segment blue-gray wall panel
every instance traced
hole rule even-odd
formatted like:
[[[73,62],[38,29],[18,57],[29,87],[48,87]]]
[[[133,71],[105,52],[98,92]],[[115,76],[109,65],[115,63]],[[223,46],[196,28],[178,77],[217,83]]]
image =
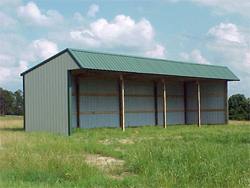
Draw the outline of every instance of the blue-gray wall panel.
[[[187,115],[187,124],[197,124],[197,113],[195,112],[188,112]]]
[[[167,112],[167,125],[170,124],[168,125],[177,124],[185,124],[184,116],[184,112]]]
[[[153,83],[141,82],[133,82],[125,81],[124,85],[125,87],[125,95],[127,94],[131,94],[148,95],[153,95],[154,93],[154,87]]]
[[[167,112],[167,125],[180,124],[185,124],[184,116],[184,112]],[[163,112],[158,112],[158,124],[161,125],[163,124]]]
[[[201,94],[211,95],[214,94],[223,94],[224,92],[224,82],[201,82],[200,89],[201,90]]]
[[[167,104],[167,123],[168,124],[183,124],[185,123],[184,116],[184,91],[184,87],[182,82],[173,82],[169,83],[166,83]],[[157,105],[158,111],[162,111],[163,109],[162,83],[158,83],[157,88],[158,95],[161,95],[157,97]],[[163,124],[163,112],[158,112],[158,124]],[[175,110],[179,112],[169,112],[168,112],[170,110]],[[183,111],[183,112],[180,112],[181,111]]]
[[[80,79],[80,92],[83,96],[80,96],[80,110],[84,113],[80,115],[80,127],[83,128],[109,127],[116,127],[120,125],[119,113],[113,114],[108,113],[119,112],[119,99],[118,92],[119,94],[118,80],[92,79]],[[107,112],[103,114],[83,114],[90,111],[97,112]],[[83,94],[93,94],[93,96],[85,96]],[[114,95],[118,96],[104,96],[108,94]]]
[[[132,126],[136,126],[151,125],[155,125],[155,122],[154,113],[125,113],[125,127]]]
[[[166,83],[166,94],[169,95],[183,95],[184,93],[183,83],[181,82],[172,82],[170,83]]]
[[[152,97],[125,97],[125,111],[154,111],[154,98]]]
[[[204,124],[221,124],[225,123],[225,113],[227,112],[222,111],[220,111],[225,109],[224,92],[225,83],[223,82],[200,82],[201,105],[201,123]],[[190,110],[196,110],[197,108],[197,85],[194,83],[191,83],[187,84],[187,109]],[[197,123],[197,112],[193,111],[189,111],[187,114],[187,122],[188,124],[192,124]]]
[[[134,126],[151,125],[155,125],[154,106],[154,96],[153,98],[154,92],[154,85],[153,83],[141,82],[131,82],[125,81],[124,85],[125,89],[125,126]],[[151,111],[151,113],[145,113],[147,112],[141,113],[126,113],[126,111]],[[127,95],[139,95],[137,96],[126,96]],[[150,96],[140,96],[142,95],[152,95]]]
[[[118,83],[119,82],[114,80],[96,79],[81,79],[80,82],[80,93],[87,93],[104,94],[118,94],[119,90]]]
[[[224,109],[224,97],[222,96],[208,96],[204,97],[201,97],[201,109]]]
[[[167,110],[184,110],[184,98],[178,97],[177,98],[173,97],[168,97],[167,100]]]
[[[72,128],[77,128],[77,116],[78,115],[74,114],[72,116]]]
[[[84,122],[82,123],[81,124],[81,128],[87,129],[90,128],[110,127],[119,127],[119,114],[83,114],[85,115],[81,115],[81,122]]]
[[[96,111],[119,111],[119,97],[103,96],[81,96],[80,99],[80,104],[81,112]]]
[[[193,110],[197,109],[197,97],[188,97],[187,100],[187,104],[188,110]]]
[[[225,122],[225,113],[223,111],[220,111],[216,112],[201,112],[201,122],[204,124],[224,124]]]

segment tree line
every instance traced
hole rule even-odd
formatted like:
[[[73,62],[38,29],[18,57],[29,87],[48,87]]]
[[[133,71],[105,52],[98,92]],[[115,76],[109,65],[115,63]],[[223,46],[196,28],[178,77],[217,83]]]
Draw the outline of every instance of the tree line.
[[[23,109],[23,93],[20,89],[14,92],[6,90],[0,87],[0,114],[3,115],[22,115],[24,114]]]
[[[20,89],[14,92],[6,90],[0,87],[0,109],[1,115],[22,115],[24,114],[23,107],[23,93]],[[232,120],[250,120],[250,98],[246,98],[243,94],[237,94],[231,96],[228,101],[229,113],[229,119]]]

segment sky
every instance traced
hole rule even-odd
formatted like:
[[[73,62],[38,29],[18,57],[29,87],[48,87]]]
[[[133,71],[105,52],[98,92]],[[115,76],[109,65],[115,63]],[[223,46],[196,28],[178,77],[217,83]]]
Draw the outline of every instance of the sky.
[[[0,88],[15,91],[22,88],[22,80],[21,73],[66,48],[73,48],[94,51],[156,58],[195,63],[226,66],[238,77],[240,81],[229,82],[228,96],[241,93],[250,98],[250,0],[125,0],[99,0],[95,1],[85,0],[0,0]]]

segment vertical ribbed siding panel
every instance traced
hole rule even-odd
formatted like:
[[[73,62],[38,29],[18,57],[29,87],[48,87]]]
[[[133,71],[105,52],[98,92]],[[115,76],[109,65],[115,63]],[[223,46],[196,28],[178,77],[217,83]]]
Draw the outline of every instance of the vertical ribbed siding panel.
[[[67,70],[79,68],[69,55],[68,53],[64,53],[41,66],[33,70],[25,75],[25,115],[26,131],[44,131],[58,133],[61,135],[68,135],[68,75]]]
[[[80,117],[81,124],[80,128],[88,128],[109,127],[119,127],[119,95],[118,97],[119,90],[118,85],[118,81],[114,80],[92,79],[86,79],[80,79],[80,92],[83,96],[80,96],[80,109],[82,113]],[[84,96],[87,94],[89,96]]]
[[[222,82],[200,82],[201,102],[201,123],[204,124],[222,124],[226,123],[225,121],[225,117],[224,90],[225,85],[224,87],[225,81],[220,81]],[[196,95],[197,90],[196,85],[195,83],[188,83],[187,86],[187,107],[188,111],[187,116],[188,124],[196,124],[197,122],[197,111],[196,113],[197,105],[197,98],[196,100],[197,94]]]
[[[167,124],[183,124],[185,123],[184,114],[184,87],[182,82],[176,82],[174,83],[166,83],[167,102]],[[174,112],[171,112],[172,111]]]
[[[167,125],[176,124],[183,124],[185,123],[184,114],[184,90],[183,83],[181,82],[175,82],[173,83],[166,83],[167,104]],[[162,88],[161,84],[158,84],[158,92],[157,90],[158,96],[158,118],[159,124],[162,124],[163,122],[163,115],[162,111],[163,109]]]
[[[193,124],[197,123],[197,111],[196,113],[197,105],[197,88],[195,83],[186,83],[187,91],[186,89],[187,101],[187,124]]]
[[[76,115],[77,109],[77,103],[76,99],[77,101],[76,92],[76,78],[74,77],[72,78],[71,79],[71,84],[72,90],[72,94],[73,94],[75,95],[71,95],[71,96],[72,112],[75,112],[73,113],[72,114],[72,128],[76,128],[77,126],[77,113]]]
[[[226,123],[225,120],[225,111],[221,110],[225,110],[224,97],[224,83],[223,81],[221,82],[207,82],[201,83],[201,111],[202,109],[201,118],[201,122],[204,124],[222,124]]]
[[[154,103],[154,85],[153,83],[141,82],[135,82],[125,81],[124,85],[125,89],[125,127],[132,126],[153,125],[155,124]]]

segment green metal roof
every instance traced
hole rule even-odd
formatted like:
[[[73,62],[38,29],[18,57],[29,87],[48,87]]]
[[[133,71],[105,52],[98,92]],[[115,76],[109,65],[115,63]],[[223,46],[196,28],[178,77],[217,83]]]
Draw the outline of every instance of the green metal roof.
[[[104,53],[93,52],[85,51],[74,49],[68,49],[68,51],[72,57],[78,64],[81,68],[86,69],[99,70],[114,71],[136,73],[148,74],[161,75],[165,75],[186,77],[207,78],[229,80],[236,81],[240,79],[232,73],[227,67],[200,64],[179,62],[160,59],[147,58],[130,56]]]
[[[69,48],[62,51],[48,59],[26,71],[20,75],[23,75],[42,65],[64,53],[68,52],[78,65],[82,69],[101,70],[122,72],[137,73],[146,74],[161,75],[176,76],[187,77],[202,78],[219,79],[231,81],[239,81],[239,78],[232,73],[227,67],[210,65],[199,64],[195,63],[188,63],[159,59],[139,57],[123,55],[95,52],[86,51],[75,49],[71,49]]]

